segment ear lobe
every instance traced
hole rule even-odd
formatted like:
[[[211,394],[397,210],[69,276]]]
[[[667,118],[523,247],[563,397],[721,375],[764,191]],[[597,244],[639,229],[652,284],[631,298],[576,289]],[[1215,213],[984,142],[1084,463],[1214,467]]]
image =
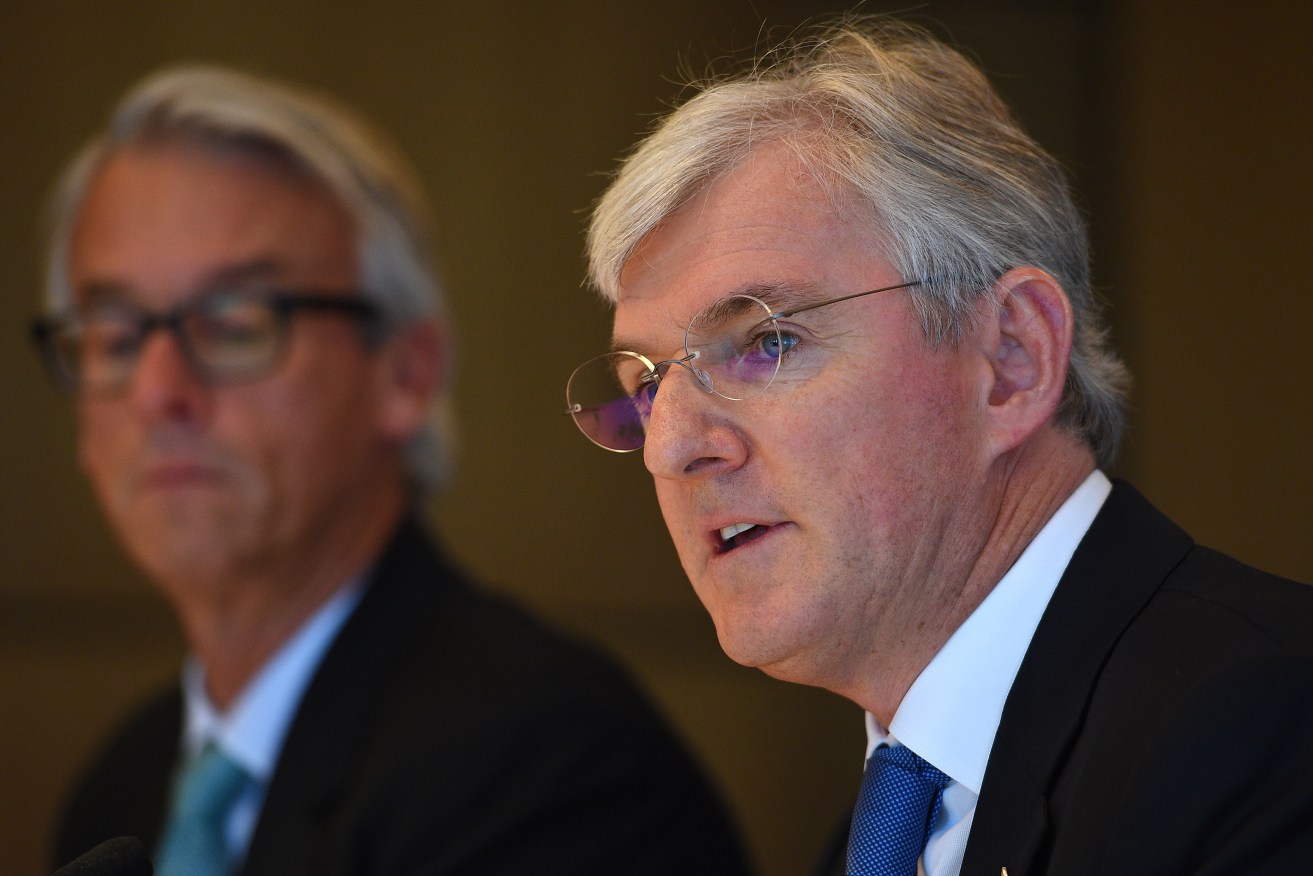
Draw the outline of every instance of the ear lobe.
[[[1060,284],[1044,271],[1030,266],[1007,271],[996,283],[996,332],[989,333],[993,382],[988,395],[988,414],[995,451],[1000,454],[1018,446],[1053,418],[1063,394],[1069,361],[1072,333],[1072,315],[1070,302]]]
[[[445,383],[444,365],[447,339],[445,327],[435,322],[424,322],[402,327],[379,348],[379,415],[380,432],[385,438],[401,444],[407,441],[420,430],[427,418],[430,405]]]

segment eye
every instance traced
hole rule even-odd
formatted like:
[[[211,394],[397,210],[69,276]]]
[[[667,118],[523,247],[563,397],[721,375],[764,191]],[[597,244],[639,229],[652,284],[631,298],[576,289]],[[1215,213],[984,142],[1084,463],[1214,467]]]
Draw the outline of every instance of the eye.
[[[134,357],[140,348],[142,340],[141,327],[136,323],[117,316],[102,316],[98,315],[88,319],[78,332],[73,335],[88,357],[107,359],[125,359]]]
[[[775,359],[781,359],[797,347],[801,340],[800,335],[780,327],[777,331],[763,333],[754,343],[754,347],[758,347],[765,356]]]
[[[650,372],[644,378],[641,385],[632,395],[633,399],[642,407],[650,408],[653,403],[659,387],[659,380],[655,372]]]
[[[612,376],[615,384],[627,397],[634,398],[654,391],[659,380],[657,375],[636,358],[627,354],[617,354],[612,356]]]
[[[245,295],[222,292],[211,294],[189,309],[184,318],[184,326],[188,339],[199,355],[213,367],[240,368],[246,364],[267,359],[274,355],[281,338],[277,312],[264,297],[253,295]]]
[[[262,342],[268,334],[275,319],[272,308],[258,299],[233,296],[213,296],[188,316],[188,328],[198,340],[233,346],[245,346]]]
[[[208,347],[217,347],[237,349],[262,346],[267,343],[269,328],[267,322],[260,319],[236,318],[229,314],[219,317],[204,317],[188,324],[199,344]]]

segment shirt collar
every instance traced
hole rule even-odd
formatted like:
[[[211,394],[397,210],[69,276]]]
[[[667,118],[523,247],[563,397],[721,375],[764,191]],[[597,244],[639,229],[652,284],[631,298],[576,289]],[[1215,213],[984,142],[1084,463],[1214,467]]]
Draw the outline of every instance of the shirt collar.
[[[183,747],[188,756],[196,754],[208,743],[215,743],[253,778],[264,784],[270,779],[287,730],[301,698],[325,652],[357,604],[363,592],[362,583],[358,578],[342,588],[309,619],[275,654],[247,684],[226,712],[220,712],[209,699],[204,689],[204,669],[194,657],[189,657],[183,671],[184,719]]]
[[[1095,469],[1055,512],[996,586],[950,638],[912,684],[893,717],[887,734],[868,713],[868,755],[881,741],[899,741],[978,795],[1006,698],[1043,613],[1076,548],[1112,488],[1105,474]]]

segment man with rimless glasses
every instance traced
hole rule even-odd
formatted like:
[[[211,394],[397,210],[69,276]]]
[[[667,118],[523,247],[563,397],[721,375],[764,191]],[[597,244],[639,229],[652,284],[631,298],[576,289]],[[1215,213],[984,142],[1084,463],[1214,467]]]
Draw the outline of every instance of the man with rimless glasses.
[[[857,18],[812,32],[758,60],[747,73],[711,83],[664,119],[624,162],[594,212],[589,232],[590,280],[615,309],[612,351],[581,365],[569,379],[566,407],[585,436],[608,451],[640,451],[683,566],[730,658],[781,679],[830,689],[864,709],[869,743],[855,808],[824,864],[824,873],[1031,875],[1304,872],[1313,852],[1313,590],[1246,567],[1194,543],[1130,486],[1104,476],[1119,446],[1126,381],[1090,286],[1085,228],[1059,166],[1019,127],[977,68],[924,32],[886,20]]]
[[[145,704],[112,739],[80,781],[59,830],[56,864],[118,835],[136,835],[154,849],[159,874],[738,873],[744,869],[728,822],[697,770],[627,679],[611,663],[543,628],[520,611],[471,587],[423,534],[417,505],[442,482],[448,438],[432,411],[447,394],[450,341],[428,252],[424,205],[405,165],[358,119],[323,99],[229,71],[186,68],[156,74],[125,97],[104,134],[74,163],[59,187],[49,266],[49,315],[36,323],[33,334],[57,382],[76,398],[79,460],[125,549],[175,609],[190,650],[182,685]]]

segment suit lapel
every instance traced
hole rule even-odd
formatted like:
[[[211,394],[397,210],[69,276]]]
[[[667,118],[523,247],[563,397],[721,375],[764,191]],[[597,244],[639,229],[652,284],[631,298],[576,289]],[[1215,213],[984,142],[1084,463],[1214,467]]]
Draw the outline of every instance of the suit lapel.
[[[452,591],[449,575],[413,520],[404,522],[371,576],[366,593],[317,669],[291,724],[270,783],[243,870],[243,876],[282,876],[328,872],[331,862],[321,860],[338,806],[352,787],[365,753],[376,701],[383,695],[383,680],[390,676],[388,664],[400,658],[401,644],[415,640],[408,632],[430,618]]]
[[[1100,672],[1121,634],[1193,543],[1186,534],[1155,510],[1132,486],[1118,482],[1073,556],[1043,616],[1006,701],[982,785],[962,871],[965,876],[998,876],[1005,866],[1009,876],[1025,876],[1043,871],[1042,859],[1052,840],[1048,798],[1079,732]]]

